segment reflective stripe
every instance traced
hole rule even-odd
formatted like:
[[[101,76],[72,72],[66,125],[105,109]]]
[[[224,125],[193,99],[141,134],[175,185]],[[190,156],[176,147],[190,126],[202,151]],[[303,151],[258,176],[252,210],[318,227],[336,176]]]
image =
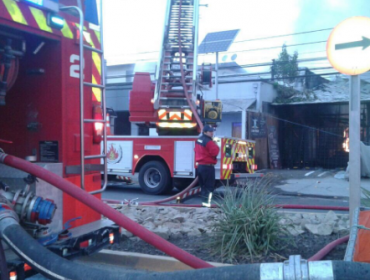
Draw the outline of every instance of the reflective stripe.
[[[16,2],[12,0],[2,0],[13,21],[26,25],[28,25],[28,24]]]
[[[74,37],[73,33],[70,28],[67,22],[65,20],[65,23],[62,29],[61,30],[62,33],[64,37],[71,39],[75,38]]]
[[[93,87],[92,90],[95,97],[98,102],[101,102],[101,89]],[[92,83],[94,84],[98,84],[94,76],[92,76]]]
[[[166,110],[162,109],[161,108],[158,112],[159,120],[167,120],[167,114]]]
[[[46,31],[52,33],[52,31],[51,27],[48,26],[45,15],[44,15],[43,11],[40,10],[33,7],[29,7],[31,12],[34,17],[34,18],[38,25],[41,30]]]
[[[101,43],[101,39],[100,32],[95,30],[94,31],[94,32],[99,42],[100,43]]]
[[[176,120],[174,119],[181,120],[181,112],[171,112],[169,113],[170,119],[171,120]]]
[[[101,74],[101,58],[99,54],[95,52],[92,52],[92,58],[96,68],[98,70],[99,74],[100,76]]]

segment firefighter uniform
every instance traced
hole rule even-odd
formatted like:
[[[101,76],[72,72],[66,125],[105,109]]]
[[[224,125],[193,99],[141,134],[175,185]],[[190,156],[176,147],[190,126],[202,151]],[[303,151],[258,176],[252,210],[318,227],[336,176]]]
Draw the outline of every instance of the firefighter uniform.
[[[197,140],[195,146],[195,158],[197,166],[197,174],[199,179],[199,183],[201,187],[201,195],[206,203],[210,195],[214,191],[215,181],[215,167],[214,167],[217,162],[217,156],[220,150],[218,146],[212,139],[212,137],[214,130],[211,126],[207,125],[203,127],[203,133]]]

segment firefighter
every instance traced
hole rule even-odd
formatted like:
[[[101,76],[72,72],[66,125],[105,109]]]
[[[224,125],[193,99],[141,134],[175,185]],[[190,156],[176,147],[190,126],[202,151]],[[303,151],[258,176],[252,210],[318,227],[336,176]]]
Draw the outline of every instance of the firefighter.
[[[217,144],[213,140],[214,128],[209,125],[205,125],[203,129],[203,133],[197,140],[195,146],[195,157],[197,168],[197,172],[201,189],[201,194],[203,201],[203,206],[210,206],[211,202],[212,194],[214,190],[215,180],[215,167],[214,167],[217,162],[217,156],[220,150]]]

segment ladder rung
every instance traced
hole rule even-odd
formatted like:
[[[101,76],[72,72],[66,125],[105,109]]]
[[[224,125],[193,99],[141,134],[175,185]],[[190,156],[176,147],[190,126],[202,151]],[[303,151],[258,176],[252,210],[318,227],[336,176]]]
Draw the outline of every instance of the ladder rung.
[[[108,122],[104,120],[100,120],[88,119],[84,119],[84,122],[87,123],[106,123]]]
[[[100,50],[87,45],[83,45],[84,47],[85,48],[94,52],[101,54],[102,54],[104,53]]]
[[[86,159],[95,159],[102,158],[106,158],[106,155],[104,154],[102,155],[93,155],[83,157]]]
[[[161,100],[167,100],[171,99],[178,100],[187,100],[187,98],[181,98],[167,97],[160,97]]]
[[[165,109],[173,108],[177,108],[186,109],[190,108],[190,106],[180,105],[159,105],[159,108],[167,108]]]
[[[84,85],[87,86],[98,88],[102,89],[106,88],[102,85],[96,84],[84,82]]]
[[[175,85],[179,86],[183,86],[183,84],[181,83],[176,83],[166,82],[162,82],[161,85],[168,85],[177,86]],[[185,85],[189,86],[193,84],[191,83],[185,83]]]

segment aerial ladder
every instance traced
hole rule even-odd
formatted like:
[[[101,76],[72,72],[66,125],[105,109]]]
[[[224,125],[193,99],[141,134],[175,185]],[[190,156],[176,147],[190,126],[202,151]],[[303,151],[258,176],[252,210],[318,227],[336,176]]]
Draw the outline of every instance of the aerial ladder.
[[[198,115],[196,105],[197,46],[198,40],[199,0],[168,0],[167,5],[162,43],[156,75],[156,82],[153,97],[151,101],[153,109],[153,115],[146,118],[142,116],[139,117],[135,116],[135,107],[130,105],[131,121],[138,123],[142,122],[146,123],[150,123],[156,127],[159,135],[195,135],[199,133],[199,129],[202,124]],[[139,78],[142,73],[138,73],[134,78],[133,89],[130,97],[140,98],[138,93],[137,86],[140,82]]]

